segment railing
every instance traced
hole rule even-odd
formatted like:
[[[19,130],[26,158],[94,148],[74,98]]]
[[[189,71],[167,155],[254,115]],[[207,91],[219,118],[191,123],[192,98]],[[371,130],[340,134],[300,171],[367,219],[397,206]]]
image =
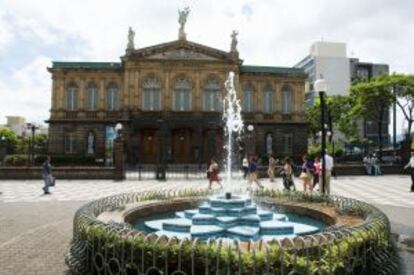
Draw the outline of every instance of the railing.
[[[154,164],[139,164],[137,165],[130,165],[126,172],[126,180],[144,180],[157,179],[157,172],[163,169],[165,173],[165,180],[184,179],[206,179],[207,164],[169,164],[165,166]],[[238,172],[234,172],[234,175],[238,174]]]

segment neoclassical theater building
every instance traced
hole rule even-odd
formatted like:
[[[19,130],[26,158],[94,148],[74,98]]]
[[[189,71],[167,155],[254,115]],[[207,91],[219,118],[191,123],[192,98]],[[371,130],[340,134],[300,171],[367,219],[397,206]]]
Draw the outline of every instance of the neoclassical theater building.
[[[125,143],[127,162],[132,163],[202,163],[213,157],[221,158],[223,142],[222,117],[222,99],[225,92],[224,83],[229,71],[235,72],[235,85],[241,102],[246,129],[238,148],[245,153],[264,156],[270,153],[278,157],[287,156],[299,156],[307,151],[307,125],[304,119],[304,97],[306,76],[301,69],[293,68],[244,65],[237,49],[237,32],[232,33],[231,46],[228,52],[189,41],[186,37],[182,15],[180,14],[181,23],[178,40],[142,48],[134,48],[134,30],[129,30],[127,50],[119,62],[54,62],[48,70],[52,76],[52,94],[51,115],[49,121],[49,154],[60,154],[92,155],[99,159],[109,158],[112,152],[111,143],[115,135],[114,125],[122,123],[122,133]]]

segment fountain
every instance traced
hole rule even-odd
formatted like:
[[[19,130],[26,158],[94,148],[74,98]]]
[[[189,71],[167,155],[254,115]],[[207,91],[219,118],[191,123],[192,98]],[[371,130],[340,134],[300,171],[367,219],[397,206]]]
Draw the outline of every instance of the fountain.
[[[210,198],[195,209],[191,209],[175,212],[176,218],[153,220],[144,222],[149,231],[152,231],[159,236],[166,235],[164,236],[172,237],[192,239],[196,238],[200,239],[217,238],[247,240],[257,240],[261,239],[268,240],[276,238],[289,238],[300,235],[316,233],[321,229],[313,226],[289,221],[287,215],[275,213],[273,211],[261,209],[246,196],[235,196],[228,192],[224,195],[218,195]]]
[[[213,196],[210,190],[165,190],[156,192],[126,193],[96,200],[85,205],[77,211],[74,220],[73,240],[66,262],[73,274],[294,274],[311,274],[315,273],[338,274],[400,274],[395,264],[395,253],[389,233],[389,222],[386,216],[376,208],[363,202],[341,197],[272,190],[262,190],[248,194],[233,194],[229,192]],[[234,73],[231,72],[225,83],[227,94],[224,99],[223,118],[227,140],[226,148],[226,184],[230,185],[234,138],[243,130],[240,104],[234,88]],[[330,226],[323,228],[291,219],[290,213],[303,214]],[[286,210],[283,214],[272,210],[275,205]],[[148,230],[137,229],[138,219]],[[270,206],[265,209],[257,205],[257,201]],[[173,217],[159,216],[169,214],[175,212]]]
[[[229,239],[252,240],[267,239],[287,237],[293,237],[298,235],[309,234],[319,231],[319,228],[309,225],[298,223],[289,222],[287,216],[258,208],[247,195],[233,196],[229,191],[223,195],[212,197],[196,209],[190,209],[176,212],[176,217],[167,219],[162,219],[147,221],[145,223],[147,230],[155,232],[159,236],[164,235],[169,237],[186,238],[192,239],[225,238]],[[226,162],[226,179],[225,184],[229,185],[231,181],[231,172],[233,157],[233,141],[243,131],[243,122],[241,114],[241,106],[234,85],[234,72],[230,72],[225,82],[225,86],[227,93],[223,100],[223,112],[224,132],[227,139],[227,143],[225,147],[227,153]]]
[[[227,139],[227,143],[225,146],[225,151],[227,152],[226,163],[226,182],[228,185],[231,181],[232,155],[233,155],[233,141],[243,130],[243,122],[241,114],[241,108],[240,101],[237,97],[236,91],[234,85],[234,72],[230,72],[225,82],[225,86],[227,93],[223,100],[223,110],[224,132]]]

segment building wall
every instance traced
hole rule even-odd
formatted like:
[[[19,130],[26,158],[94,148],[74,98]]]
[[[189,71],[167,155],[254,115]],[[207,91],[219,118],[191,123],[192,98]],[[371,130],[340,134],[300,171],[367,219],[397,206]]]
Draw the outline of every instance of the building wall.
[[[191,137],[188,146],[192,157],[187,159],[193,162],[199,153],[206,155],[208,139],[214,139],[221,128],[221,112],[203,112],[203,92],[206,81],[211,78],[216,79],[220,87],[220,92],[225,93],[224,82],[229,71],[235,71],[235,84],[239,99],[243,102],[243,86],[248,82],[254,89],[255,111],[243,113],[246,125],[251,124],[255,126],[255,154],[266,155],[265,139],[267,134],[271,133],[273,137],[273,146],[275,155],[286,155],[303,154],[307,147],[306,137],[307,125],[304,119],[304,94],[305,76],[290,75],[286,73],[240,73],[240,64],[226,60],[221,61],[189,60],[147,60],[133,56],[124,58],[121,68],[113,69],[93,68],[95,69],[52,68],[52,103],[49,132],[50,141],[49,148],[50,153],[65,154],[65,140],[69,134],[75,141],[72,154],[87,154],[88,136],[91,131],[95,138],[95,156],[105,157],[105,126],[114,126],[118,121],[124,124],[123,135],[126,141],[128,161],[135,162],[143,159],[143,136],[146,131],[153,131],[159,145],[156,150],[162,151],[156,159],[171,160],[171,150],[174,151],[174,134],[183,132],[183,138]],[[187,79],[191,85],[192,109],[187,112],[173,111],[173,103],[174,83],[181,78]],[[148,78],[157,78],[161,88],[161,103],[162,107],[160,111],[143,111],[143,85]],[[111,83],[116,83],[119,88],[119,104],[117,111],[107,111],[105,102],[107,86]],[[87,111],[87,87],[90,82],[97,83],[99,98],[98,109],[94,111]],[[74,83],[78,87],[77,108],[73,111],[68,110],[66,104],[66,95],[69,83]],[[263,90],[266,85],[270,85],[273,93],[273,113],[263,113]],[[288,86],[292,94],[291,113],[282,114],[282,89]],[[292,148],[289,152],[285,152],[282,138],[288,139],[286,135],[291,135]]]

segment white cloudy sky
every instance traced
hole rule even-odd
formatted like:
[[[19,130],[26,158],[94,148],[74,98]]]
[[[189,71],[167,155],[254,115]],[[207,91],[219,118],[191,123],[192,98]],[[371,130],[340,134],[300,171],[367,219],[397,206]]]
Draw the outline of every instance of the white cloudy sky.
[[[125,49],[128,26],[132,26],[136,33],[135,40],[136,47],[142,47],[177,39],[178,30],[177,10],[188,5],[191,9],[186,28],[189,40],[225,50],[229,50],[231,29],[239,30],[239,49],[241,57],[246,64],[285,66],[292,66],[307,54],[311,43],[318,40],[348,42],[348,53],[365,61],[388,63],[391,71],[406,73],[414,73],[412,53],[414,46],[414,0],[375,0],[311,0],[200,0],[196,1],[174,0],[30,0],[0,0],[0,124],[5,122],[4,115],[22,115],[33,121],[42,122],[49,117],[51,79],[46,70],[52,60],[61,61],[118,61]]]

